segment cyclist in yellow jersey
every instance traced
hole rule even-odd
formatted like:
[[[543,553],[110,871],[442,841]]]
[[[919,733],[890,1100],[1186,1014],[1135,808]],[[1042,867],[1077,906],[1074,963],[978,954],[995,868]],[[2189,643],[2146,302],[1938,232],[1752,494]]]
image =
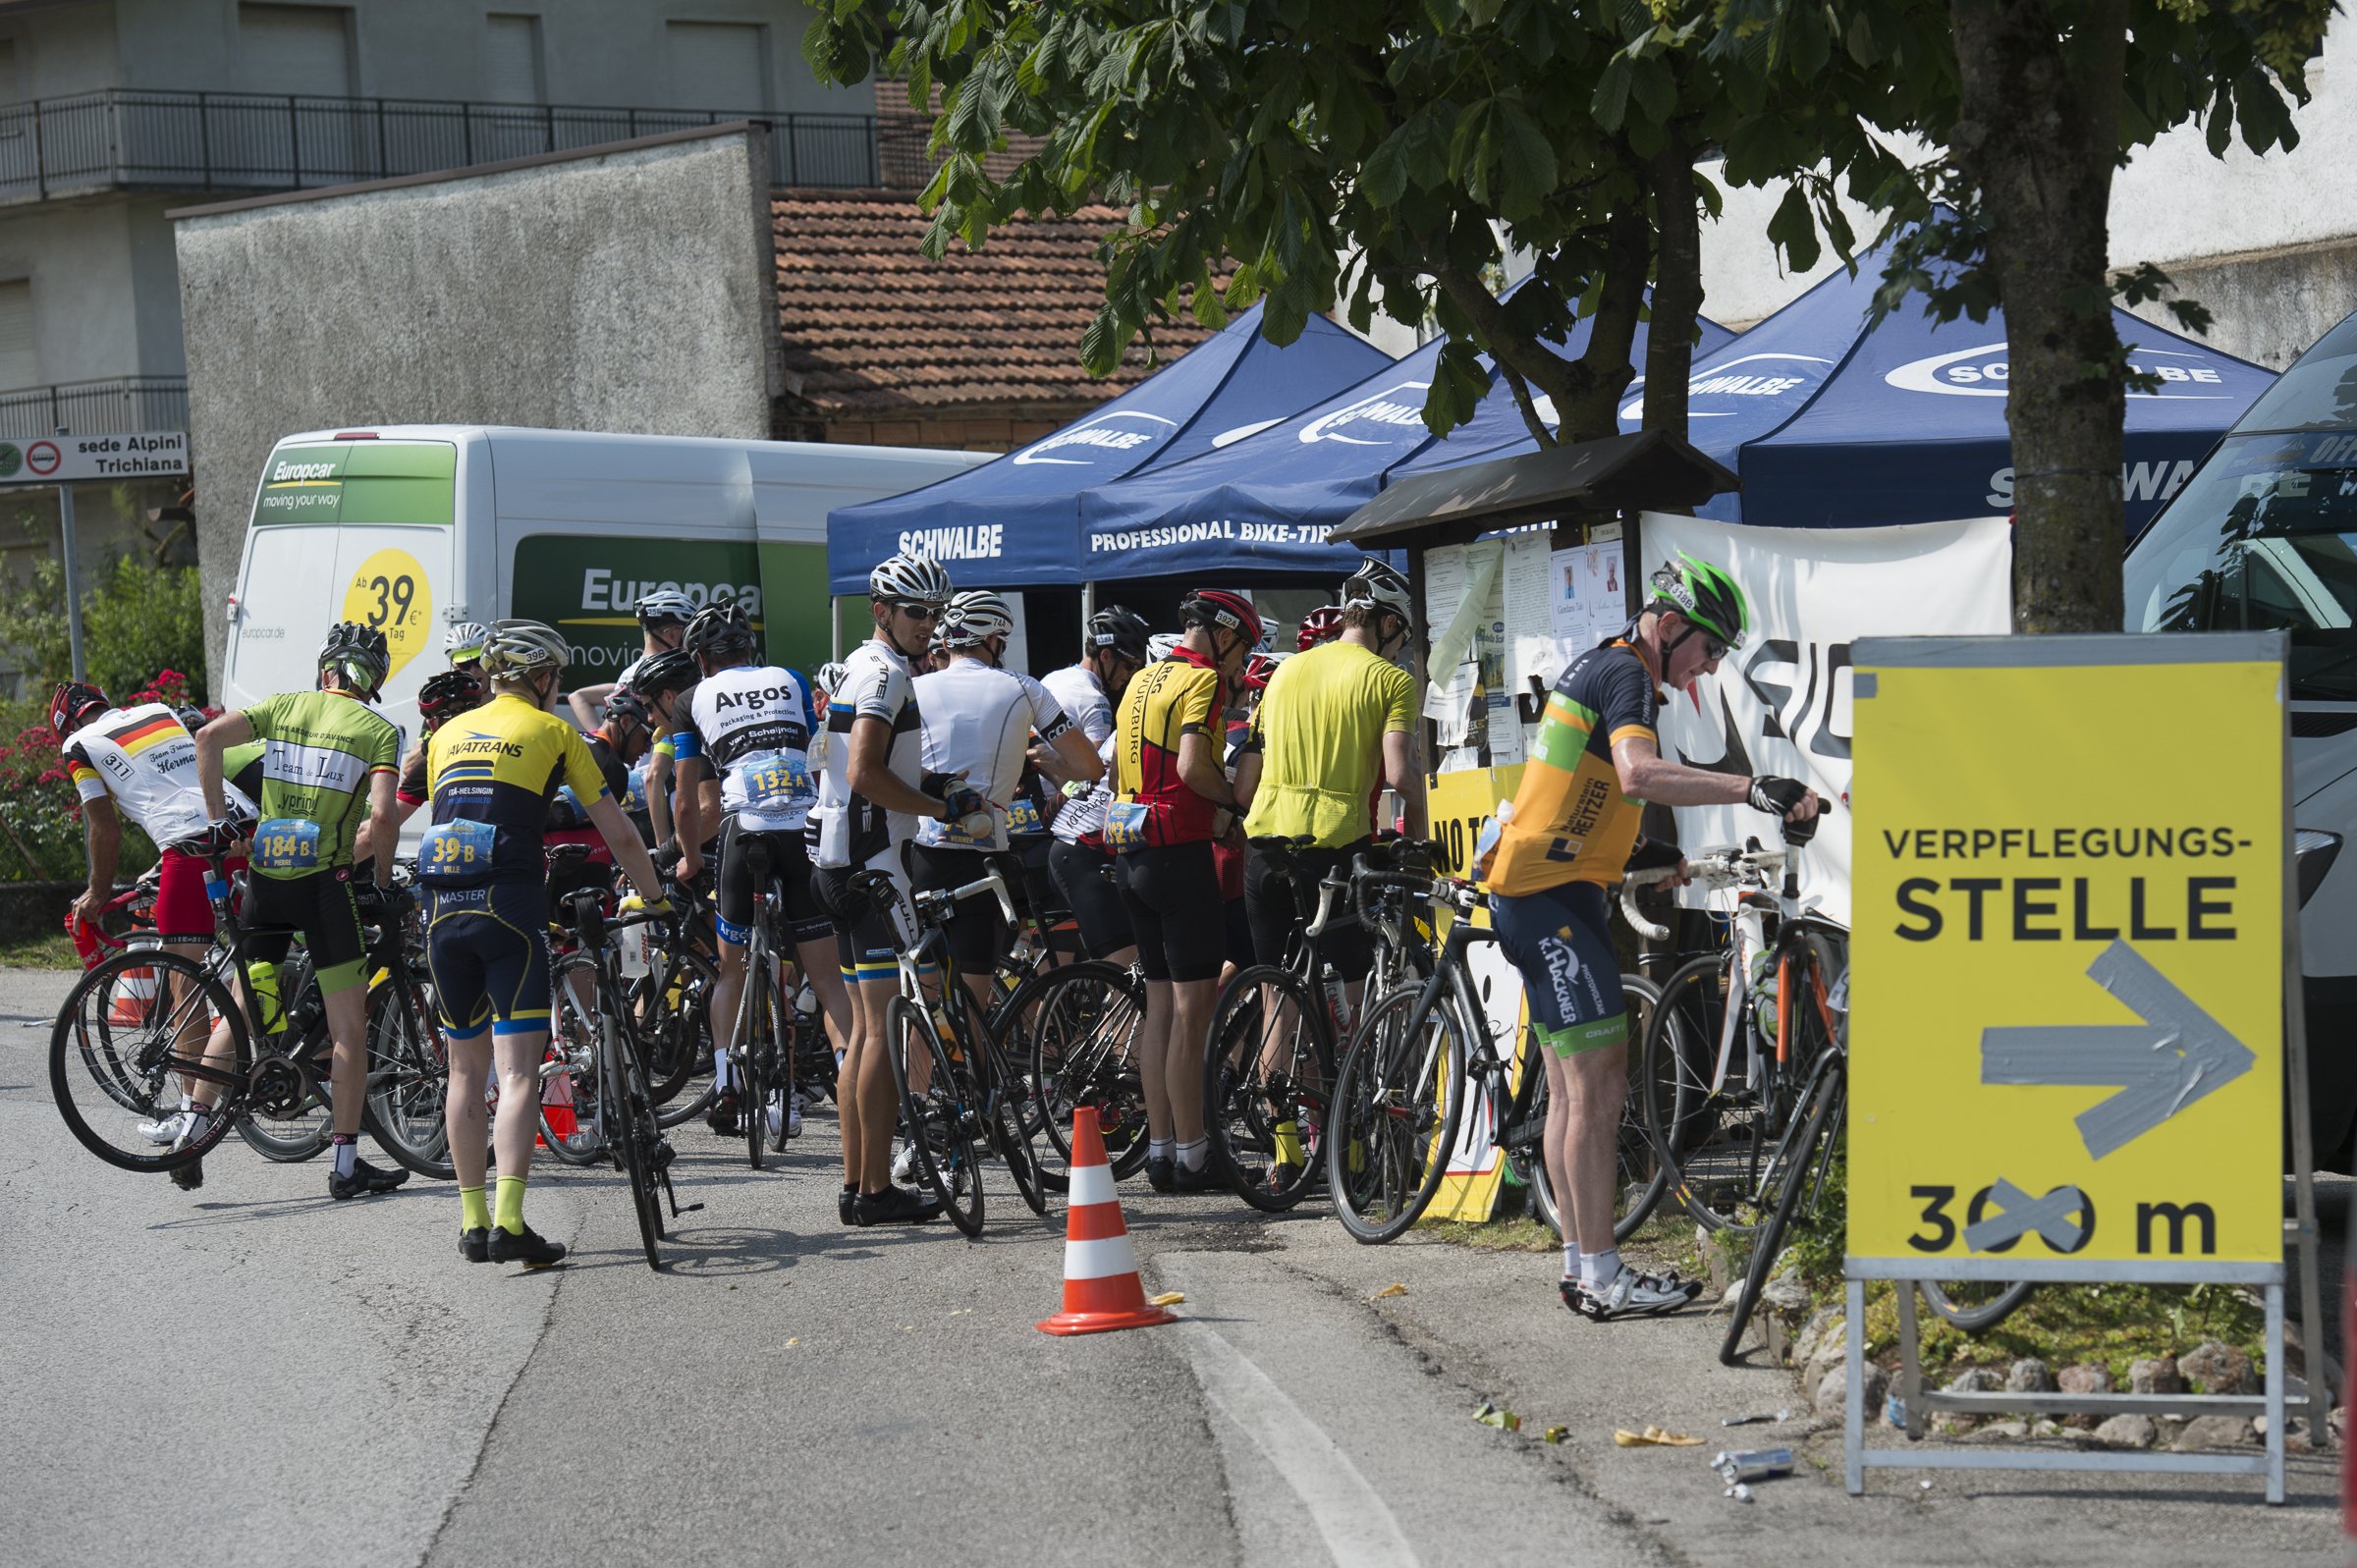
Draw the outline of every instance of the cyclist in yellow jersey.
[[[1699,1282],[1644,1274],[1621,1263],[1615,1245],[1613,1217],[1617,1141],[1627,1093],[1627,1024],[1621,982],[1608,927],[1607,891],[1632,862],[1682,867],[1674,845],[1638,845],[1640,805],[1746,804],[1791,824],[1786,836],[1797,840],[1820,809],[1817,793],[1795,780],[1709,773],[1662,758],[1655,727],[1660,687],[1681,688],[1740,645],[1748,626],[1748,608],[1737,584],[1717,568],[1683,554],[1654,575],[1655,598],[1622,635],[1574,658],[1555,685],[1508,819],[1478,856],[1501,947],[1519,970],[1550,1080],[1544,1153],[1554,1189],[1567,1196],[1562,1291],[1566,1307],[1597,1320],[1676,1310],[1699,1293]]]

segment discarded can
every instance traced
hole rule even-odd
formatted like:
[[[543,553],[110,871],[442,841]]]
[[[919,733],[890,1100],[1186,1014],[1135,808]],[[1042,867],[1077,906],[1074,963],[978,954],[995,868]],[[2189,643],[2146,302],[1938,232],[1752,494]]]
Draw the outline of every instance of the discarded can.
[[[1728,1428],[1760,1424],[1781,1423],[1790,1419],[1792,1412],[1787,1408],[1771,1413],[1763,1413],[1723,1419],[1722,1427]]]
[[[1888,1424],[1894,1428],[1904,1428],[1907,1424],[1907,1413],[1904,1401],[1896,1395],[1887,1396],[1885,1416]]]
[[[1794,1453],[1788,1446],[1752,1450],[1721,1451],[1713,1461],[1713,1468],[1728,1483],[1740,1483],[1788,1475],[1794,1466]]]

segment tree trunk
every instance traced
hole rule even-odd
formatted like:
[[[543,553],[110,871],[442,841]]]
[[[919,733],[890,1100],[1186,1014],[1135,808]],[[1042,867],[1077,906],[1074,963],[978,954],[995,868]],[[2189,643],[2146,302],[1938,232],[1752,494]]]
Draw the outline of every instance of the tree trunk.
[[[2119,96],[2125,54],[2126,0],[2095,0],[2077,11],[2068,39],[2046,0],[1950,0],[1961,90],[1960,113],[1949,145],[1977,190],[1988,227],[1987,257],[2000,289],[2007,329],[2009,425],[2014,472],[2014,628],[2023,633],[2115,631],[2122,626],[2124,358],[2110,320],[2107,207],[2119,141]]]
[[[1699,218],[1691,149],[1680,128],[1668,126],[1664,144],[1650,162],[1658,243],[1656,280],[1651,301],[1642,426],[1683,438],[1688,436],[1688,398],[1694,330],[1704,297],[1699,245]]]

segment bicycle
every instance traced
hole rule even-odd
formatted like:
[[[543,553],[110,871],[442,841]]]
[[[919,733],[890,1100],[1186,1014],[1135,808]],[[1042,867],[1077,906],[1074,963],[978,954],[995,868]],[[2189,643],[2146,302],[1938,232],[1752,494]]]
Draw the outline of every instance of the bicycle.
[[[1061,1192],[1069,1189],[1071,1114],[1080,1105],[1095,1107],[1114,1177],[1123,1180],[1142,1168],[1149,1152],[1142,1084],[1135,1054],[1135,1032],[1145,1010],[1142,970],[1099,960],[1085,960],[1057,967],[1029,979],[992,1012],[991,1027],[1007,1060],[1027,1062],[1029,1101],[1025,1126],[1045,1140],[1033,1168],[1043,1189]]]
[[[793,1065],[798,1050],[799,1015],[789,1012],[781,992],[777,968],[782,947],[775,929],[783,914],[783,902],[770,877],[770,846],[760,835],[747,835],[735,839],[735,851],[744,855],[754,892],[731,1060],[738,1086],[748,1162],[756,1170],[763,1168],[765,1151],[783,1152],[792,1118]],[[772,1094],[779,1097],[775,1131],[767,1125]]]

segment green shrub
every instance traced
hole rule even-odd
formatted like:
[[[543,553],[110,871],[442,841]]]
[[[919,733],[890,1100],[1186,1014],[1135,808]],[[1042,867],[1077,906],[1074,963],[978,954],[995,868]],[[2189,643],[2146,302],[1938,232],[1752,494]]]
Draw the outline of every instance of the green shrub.
[[[162,565],[126,555],[104,567],[82,605],[86,676],[119,702],[162,672],[204,670],[204,650],[199,572],[193,566]],[[51,686],[71,674],[69,639],[64,614],[63,568],[52,559],[35,565],[29,580],[0,590],[0,641],[22,661],[27,697],[44,701]],[[204,700],[201,673],[187,678],[190,702]]]

